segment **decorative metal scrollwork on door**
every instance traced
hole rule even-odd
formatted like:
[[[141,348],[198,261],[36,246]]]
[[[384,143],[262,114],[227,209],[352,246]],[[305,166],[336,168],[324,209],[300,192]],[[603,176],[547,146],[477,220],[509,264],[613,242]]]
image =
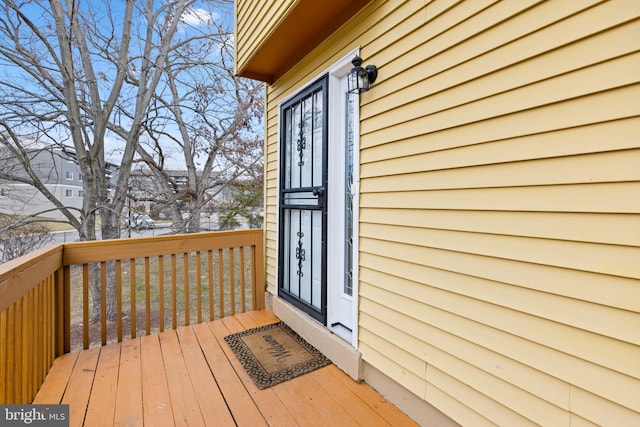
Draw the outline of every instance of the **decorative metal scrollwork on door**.
[[[304,161],[303,159],[304,155],[304,151],[306,147],[306,139],[304,135],[305,122],[306,121],[302,120],[299,125],[299,130],[297,143],[296,148],[300,159],[298,162],[298,166],[304,166]]]
[[[303,270],[302,272],[303,263],[306,259],[305,254],[306,252],[304,248],[303,249],[302,237],[304,237],[304,233],[302,232],[298,232],[297,235],[299,238],[295,256],[298,261],[298,266],[297,275],[300,277],[304,275]]]

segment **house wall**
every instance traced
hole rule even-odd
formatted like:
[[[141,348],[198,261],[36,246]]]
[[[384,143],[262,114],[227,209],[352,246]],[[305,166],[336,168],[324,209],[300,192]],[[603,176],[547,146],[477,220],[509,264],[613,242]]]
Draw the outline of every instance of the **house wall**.
[[[303,87],[348,52],[360,45],[364,63],[378,65],[380,75],[370,91],[360,96],[361,129],[359,350],[364,361],[463,425],[636,425],[640,424],[640,1],[595,1],[408,1],[375,1],[275,83],[267,87],[266,196],[266,252],[268,291],[276,293],[278,102]]]

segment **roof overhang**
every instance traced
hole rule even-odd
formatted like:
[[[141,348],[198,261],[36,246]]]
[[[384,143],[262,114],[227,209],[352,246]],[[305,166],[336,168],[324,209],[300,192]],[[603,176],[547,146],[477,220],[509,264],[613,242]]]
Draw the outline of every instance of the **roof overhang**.
[[[271,83],[275,81],[352,17],[371,0],[299,0],[275,29],[256,50],[253,55],[240,69],[236,70],[236,75]]]

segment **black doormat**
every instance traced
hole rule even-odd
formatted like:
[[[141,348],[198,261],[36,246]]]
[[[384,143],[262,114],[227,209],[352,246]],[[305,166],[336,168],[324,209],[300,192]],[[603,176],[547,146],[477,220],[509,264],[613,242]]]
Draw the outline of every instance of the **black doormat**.
[[[325,356],[303,339],[283,322],[278,322],[223,337],[229,345],[248,374],[259,389],[264,389],[288,380],[331,363]]]

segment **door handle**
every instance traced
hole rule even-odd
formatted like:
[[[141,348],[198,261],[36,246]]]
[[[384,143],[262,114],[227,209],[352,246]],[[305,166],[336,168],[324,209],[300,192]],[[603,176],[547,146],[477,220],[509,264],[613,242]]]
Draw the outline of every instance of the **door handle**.
[[[323,187],[314,187],[312,190],[312,194],[317,197],[318,197],[318,207],[322,208],[324,207],[325,199],[325,188]]]

